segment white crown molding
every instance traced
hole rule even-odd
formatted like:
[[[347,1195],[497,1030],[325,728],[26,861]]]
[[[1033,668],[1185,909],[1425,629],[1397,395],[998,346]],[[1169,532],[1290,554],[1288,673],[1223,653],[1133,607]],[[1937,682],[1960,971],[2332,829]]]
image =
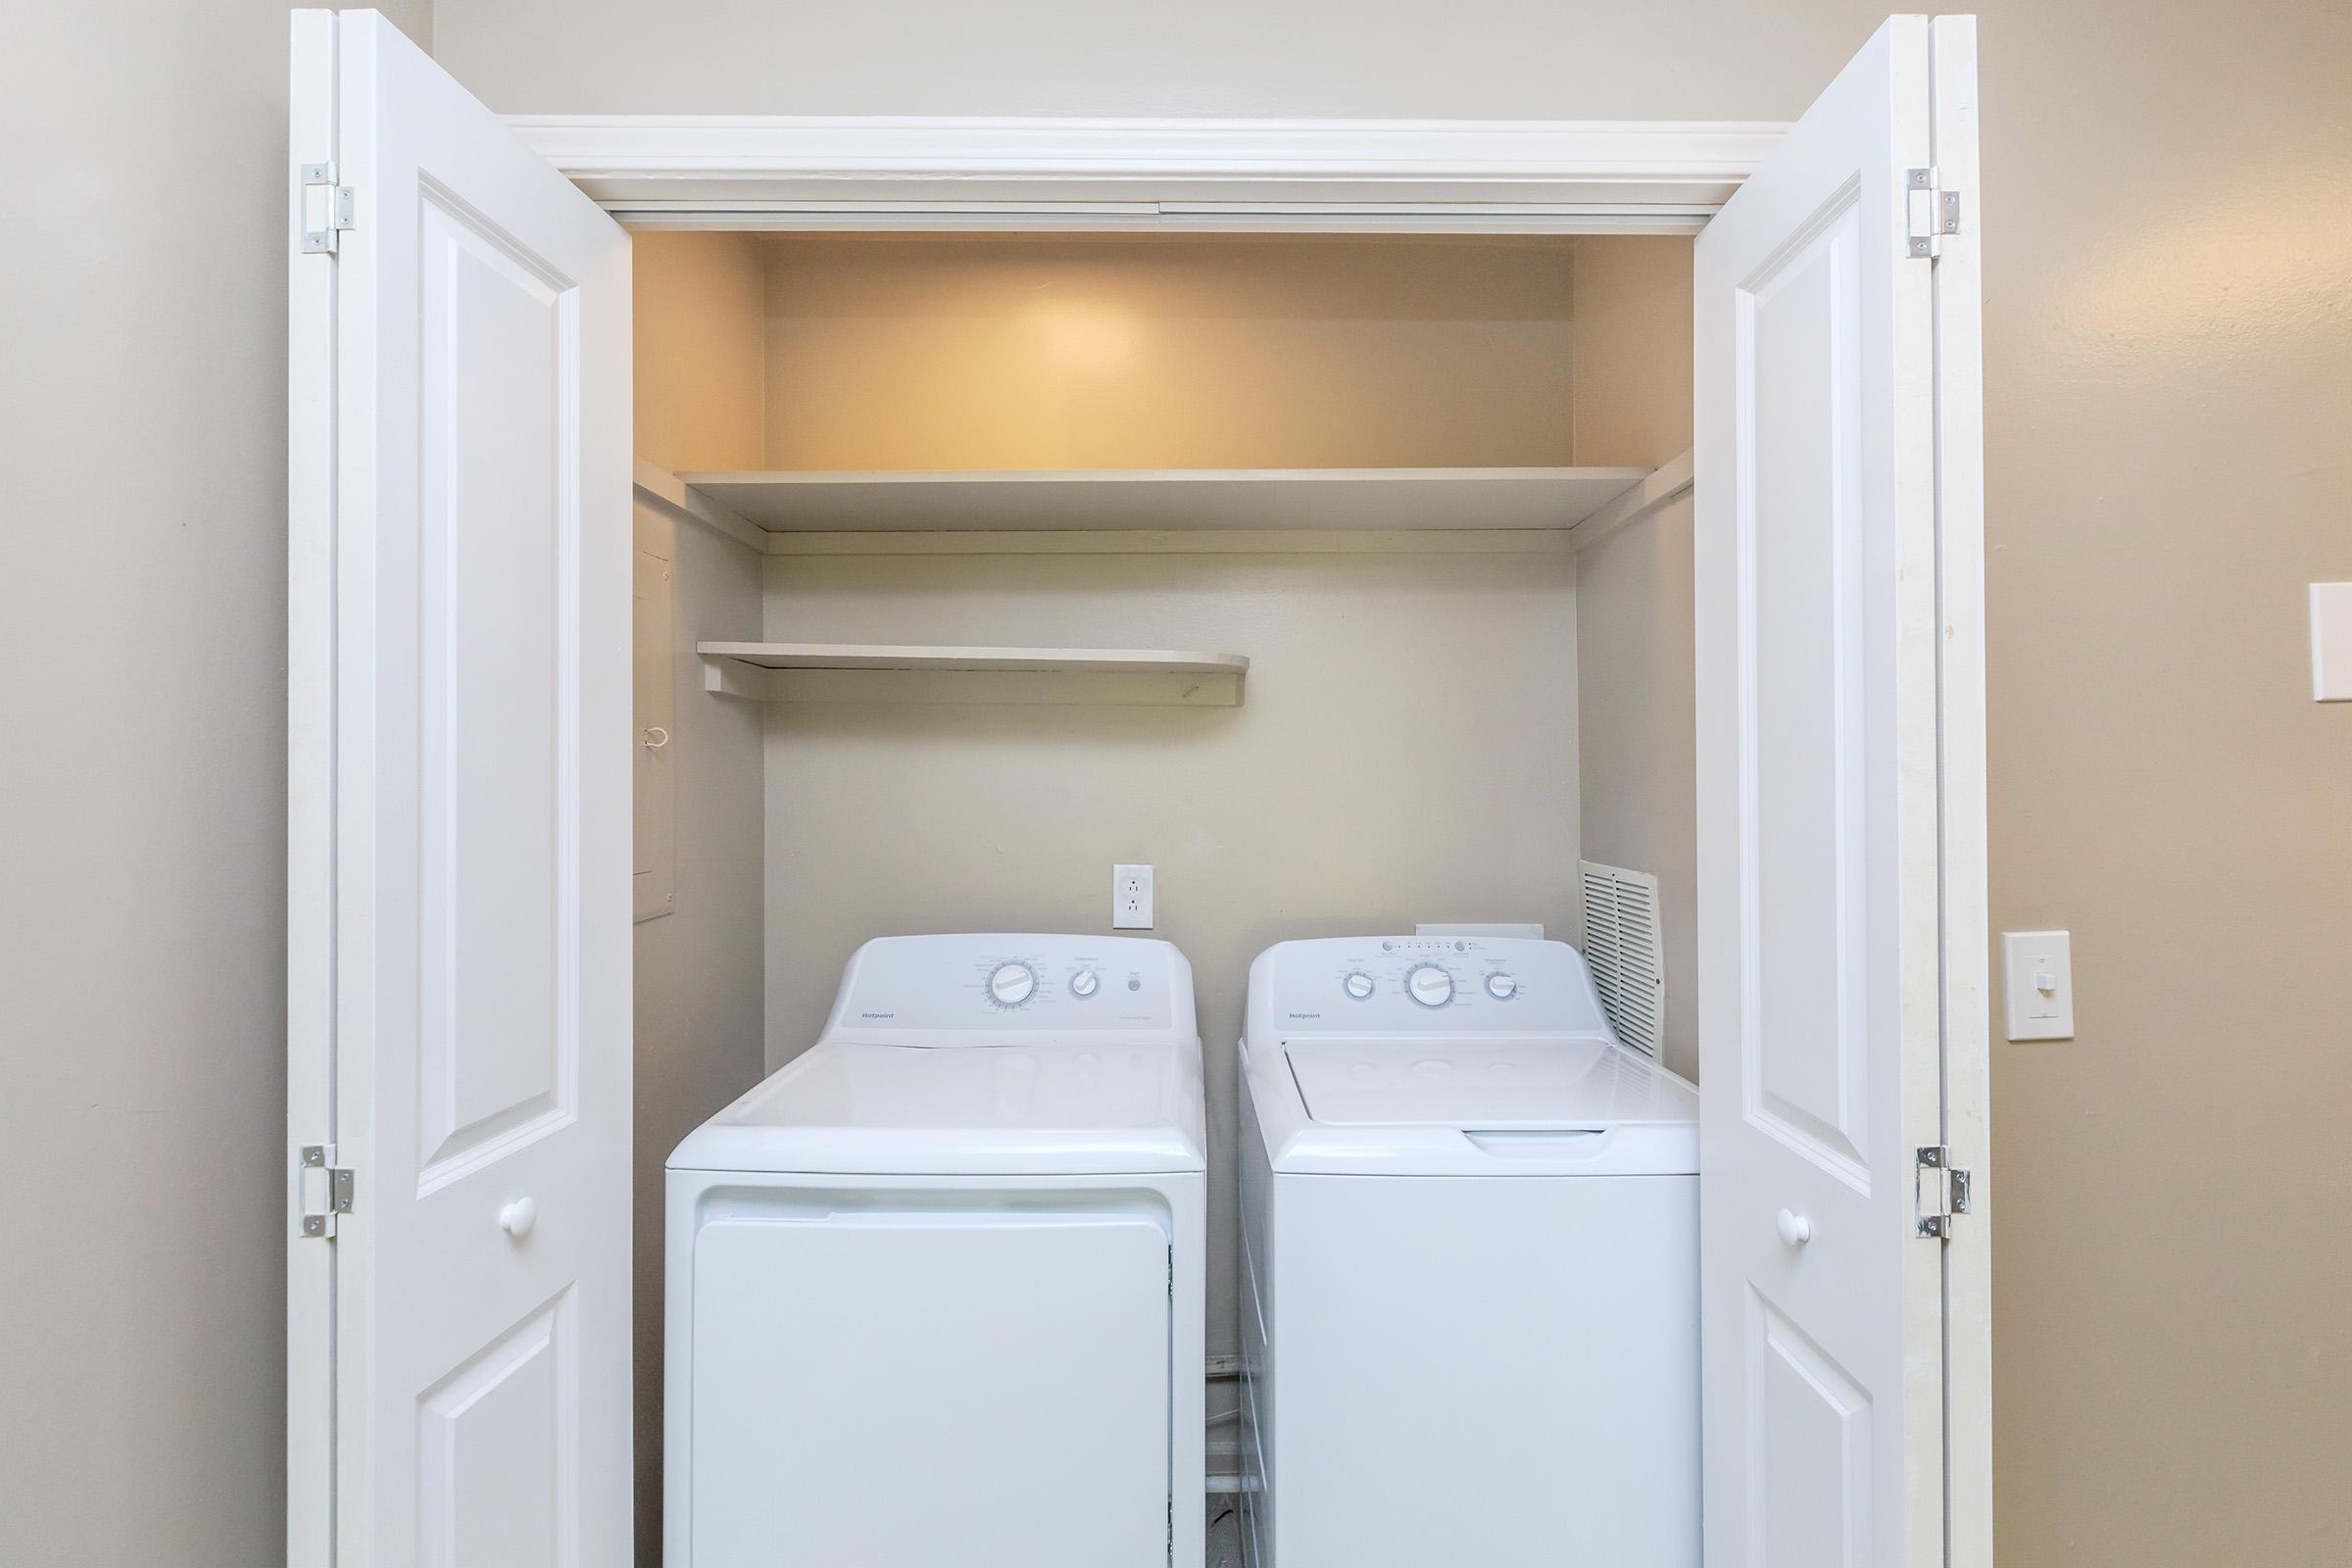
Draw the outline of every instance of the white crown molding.
[[[514,132],[610,210],[640,226],[868,227],[1122,227],[1689,231],[1704,221],[1776,146],[1786,127],[1756,122],[1090,119],[509,116]]]

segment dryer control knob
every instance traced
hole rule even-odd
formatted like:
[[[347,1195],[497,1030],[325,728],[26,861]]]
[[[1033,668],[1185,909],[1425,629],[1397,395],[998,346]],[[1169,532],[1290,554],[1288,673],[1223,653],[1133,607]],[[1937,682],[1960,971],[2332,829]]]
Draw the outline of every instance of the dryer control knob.
[[[1100,988],[1100,978],[1096,971],[1089,969],[1081,969],[1072,976],[1069,986],[1072,995],[1082,1000],[1094,996]]]
[[[988,985],[991,999],[1002,1006],[1016,1006],[1028,1001],[1036,987],[1035,975],[1025,963],[1012,961],[999,965],[990,975]]]
[[[1514,977],[1506,973],[1497,972],[1487,976],[1486,988],[1490,996],[1498,1001],[1509,1000],[1516,994],[1517,983]]]
[[[1425,963],[1414,967],[1406,977],[1406,987],[1415,1002],[1430,1007],[1444,1006],[1452,1000],[1454,988],[1450,974],[1443,966]]]
[[[1374,981],[1369,974],[1358,971],[1348,975],[1344,982],[1345,990],[1349,997],[1358,1000],[1368,999],[1374,992]]]

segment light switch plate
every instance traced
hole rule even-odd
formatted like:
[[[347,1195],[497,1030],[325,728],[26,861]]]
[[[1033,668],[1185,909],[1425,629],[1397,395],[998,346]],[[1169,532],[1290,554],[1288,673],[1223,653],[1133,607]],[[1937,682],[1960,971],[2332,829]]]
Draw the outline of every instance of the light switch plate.
[[[2310,602],[2314,698],[2321,702],[2352,702],[2352,582],[2310,584]]]
[[[2073,1039],[2075,1034],[2070,933],[2063,931],[2004,932],[2003,943],[2007,1022],[2006,1037],[2012,1042]]]

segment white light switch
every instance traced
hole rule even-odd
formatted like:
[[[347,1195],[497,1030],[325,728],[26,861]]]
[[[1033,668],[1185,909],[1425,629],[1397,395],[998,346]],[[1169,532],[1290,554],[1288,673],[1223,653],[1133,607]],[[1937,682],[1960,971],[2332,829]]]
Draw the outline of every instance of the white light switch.
[[[2314,697],[2319,702],[2352,702],[2352,582],[2310,584],[2311,628]]]
[[[2063,931],[2003,933],[2008,1040],[2013,1041],[2068,1040],[2075,1036],[2070,933]]]

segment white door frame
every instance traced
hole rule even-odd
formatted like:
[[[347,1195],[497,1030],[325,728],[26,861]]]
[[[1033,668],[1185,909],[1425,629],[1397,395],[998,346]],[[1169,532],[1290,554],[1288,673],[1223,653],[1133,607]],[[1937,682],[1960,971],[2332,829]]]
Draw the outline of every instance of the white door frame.
[[[507,124],[627,225],[640,228],[1111,230],[1694,233],[1779,142],[1787,126],[1769,122],[657,116],[510,116]]]
[[[921,118],[895,117],[515,116],[507,123],[629,227],[681,229],[1500,233],[1695,233],[1783,139],[1787,124],[1745,122]],[[1991,1563],[1988,1017],[1982,472],[1967,465],[1939,468],[1945,656],[1938,674],[1941,716],[1945,1142],[1974,1178],[1973,1214],[1945,1247],[1949,1564],[1975,1568]],[[1935,263],[1947,350],[1977,354],[1980,270],[1978,169],[1942,168],[1943,187],[1963,191],[1968,220]],[[1975,147],[1974,28],[1938,26],[1936,113],[1972,122],[1954,144]]]
[[[631,228],[899,229],[1432,233],[1694,233],[1780,141],[1784,125],[1744,122],[1675,122],[603,116],[525,116],[507,121],[525,141]],[[1962,1227],[1946,1250],[1952,1564],[1990,1563],[1988,1191],[1981,476],[1944,475],[1946,618],[1953,638],[1941,676],[1944,728],[1947,1142],[1977,1176],[1978,1224]],[[318,845],[331,808],[317,727],[332,667],[325,627],[301,616],[332,569],[319,444],[297,443],[291,459],[293,624],[289,675],[295,731],[288,781],[294,847],[289,865],[290,1038],[296,1047],[289,1119],[307,1123],[329,1088],[325,1053],[299,1049],[323,1037],[320,937],[332,883]],[[288,1483],[296,1547],[320,1536],[332,1446],[320,1412],[296,1411],[288,1433]],[[288,1279],[291,1358],[323,1355],[325,1262],[322,1250],[298,1253]],[[332,368],[325,347],[305,355],[298,336],[289,391],[298,416],[319,422]],[[1976,312],[1977,253],[1973,224],[1943,255],[1957,309]],[[332,107],[324,82],[294,81],[298,118],[323,125]],[[328,272],[295,279],[295,318],[317,317]],[[1976,171],[1943,170],[1945,185],[1974,189]]]

